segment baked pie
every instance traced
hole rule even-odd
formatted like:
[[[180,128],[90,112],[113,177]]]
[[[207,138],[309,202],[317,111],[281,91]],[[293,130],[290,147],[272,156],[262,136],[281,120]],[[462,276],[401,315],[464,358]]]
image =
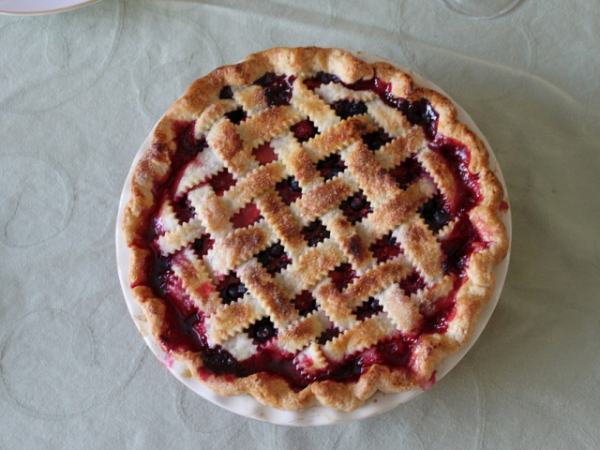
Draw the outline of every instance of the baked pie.
[[[125,207],[123,230],[130,252],[130,292],[145,311],[155,340],[174,358],[185,361],[200,380],[220,395],[252,394],[260,403],[286,410],[297,410],[319,404],[348,412],[360,406],[377,391],[400,392],[431,382],[437,363],[466,342],[494,286],[493,269],[506,255],[509,240],[499,214],[504,195],[499,181],[488,166],[488,153],[476,135],[458,120],[455,106],[441,94],[418,86],[409,75],[385,63],[367,63],[342,50],[315,48],[276,48],[249,56],[239,64],[219,68],[193,83],[183,97],[173,104],[154,129],[152,143],[133,171],[130,202]]]

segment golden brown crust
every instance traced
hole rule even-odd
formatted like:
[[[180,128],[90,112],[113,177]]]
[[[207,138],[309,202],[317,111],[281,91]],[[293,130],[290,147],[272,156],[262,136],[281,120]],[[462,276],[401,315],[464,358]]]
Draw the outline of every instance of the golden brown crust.
[[[123,231],[130,250],[130,279],[133,296],[145,311],[153,335],[160,344],[166,324],[166,305],[151,288],[152,244],[173,258],[173,271],[191,302],[208,317],[205,324],[208,342],[244,356],[256,346],[249,341],[237,348],[232,343],[242,330],[267,316],[279,331],[272,344],[281,351],[296,354],[295,360],[308,371],[320,371],[329,364],[370,348],[399,333],[409,336],[422,326],[424,315],[454,289],[456,277],[444,273],[440,239],[451,235],[455,222],[434,234],[416,211],[437,195],[442,195],[453,209],[460,205],[456,180],[440,154],[430,149],[422,127],[413,125],[399,109],[389,107],[371,92],[347,89],[338,83],[325,84],[314,91],[302,81],[320,72],[332,74],[347,85],[376,77],[389,86],[389,95],[412,102],[426,100],[438,117],[436,133],[459,143],[469,151],[468,171],[477,178],[480,200],[468,212],[468,219],[486,246],[470,255],[463,282],[456,287],[453,317],[445,331],[417,335],[407,367],[392,370],[384,364],[372,364],[354,382],[318,381],[296,391],[282,378],[262,371],[242,378],[215,375],[205,369],[202,353],[166,348],[175,358],[185,361],[206,385],[221,395],[251,394],[260,402],[280,409],[297,410],[319,404],[346,411],[359,407],[377,391],[402,392],[423,384],[431,377],[437,363],[468,341],[480,312],[494,289],[493,267],[505,257],[509,243],[498,209],[504,195],[499,181],[489,167],[487,150],[478,137],[457,119],[456,107],[443,95],[416,85],[410,76],[385,63],[368,64],[343,50],[315,48],[276,48],[249,56],[239,64],[222,67],[195,81],[182,98],[175,102],[156,126],[150,148],[143,155],[132,174],[131,197],[124,211]],[[160,187],[170,178],[177,146],[176,123],[193,122],[193,136],[206,142],[211,154],[196,164],[177,188],[177,200],[186,195],[195,217],[182,224],[170,204],[161,204]],[[268,73],[293,75],[293,93],[288,105],[268,106],[269,100],[256,80]],[[279,240],[294,262],[274,276],[256,260],[258,254]],[[337,206],[360,190],[373,208],[357,225],[351,225]],[[222,304],[216,288],[219,280],[233,270],[249,291],[237,302]],[[389,172],[410,157],[415,158],[428,175],[402,189]],[[370,245],[390,233],[404,252],[390,261],[379,262]],[[335,152],[341,154],[346,170],[325,182],[315,165]],[[308,249],[301,230],[318,217],[332,237]],[[331,105],[339,97],[363,102],[369,111],[342,120]],[[231,226],[231,217],[253,202],[262,215],[258,222],[236,230]],[[288,206],[273,188],[292,175],[302,189],[301,197]],[[341,291],[327,274],[342,263],[349,263],[359,276]],[[206,181],[225,168],[237,183],[223,194],[216,194]],[[291,299],[310,289],[319,309],[302,318]],[[319,133],[307,142],[298,142],[288,130],[308,117]],[[352,312],[370,298],[377,299],[383,311],[361,320]],[[277,161],[260,166],[252,151],[268,141],[277,156]],[[427,286],[408,296],[399,284],[415,270]],[[391,139],[374,153],[363,141],[364,136],[382,129]],[[207,233],[215,239],[213,248],[201,258],[190,249],[194,241]],[[163,229],[155,244],[146,241],[156,211],[161,210]],[[321,345],[315,342],[333,323],[341,334]],[[236,125],[227,115],[242,106],[247,118]],[[225,87],[232,89],[231,98],[220,98]]]

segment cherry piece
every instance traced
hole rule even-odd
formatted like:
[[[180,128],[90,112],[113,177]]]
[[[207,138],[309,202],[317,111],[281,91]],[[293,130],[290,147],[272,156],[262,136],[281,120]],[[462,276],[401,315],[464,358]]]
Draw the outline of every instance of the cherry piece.
[[[246,330],[250,337],[252,337],[255,343],[261,344],[264,343],[277,335],[277,330],[274,325],[267,316],[252,325]]]
[[[382,129],[374,132],[363,135],[362,138],[363,142],[367,145],[370,150],[375,151],[384,145],[392,141],[392,138],[386,133]]]
[[[355,271],[353,270],[352,265],[347,263],[343,263],[328,273],[328,276],[339,291],[341,291],[347,287],[357,276]]]
[[[258,260],[265,268],[272,275],[279,272],[287,267],[292,261],[286,253],[284,247],[278,242],[256,255]]]
[[[361,101],[357,101],[347,100],[343,99],[336,102],[331,105],[333,108],[337,116],[341,117],[342,119],[346,119],[352,116],[363,114],[367,113],[367,107],[365,103]]]
[[[252,154],[257,160],[261,166],[276,161],[278,158],[276,153],[272,146],[268,142],[259,146],[253,150]]]
[[[421,165],[414,157],[408,157],[401,164],[388,171],[389,175],[396,181],[401,189],[405,190],[408,186],[419,178],[424,173]]]
[[[353,313],[357,318],[357,319],[361,321],[366,319],[382,311],[383,307],[379,303],[377,299],[370,297],[369,299],[356,309]]]
[[[289,206],[290,205],[302,196],[302,189],[297,181],[294,177],[289,177],[278,183],[275,187],[276,190],[279,194],[285,204]]]
[[[330,233],[327,229],[322,223],[319,219],[318,219],[311,223],[307,226],[303,228],[302,233],[305,239],[308,243],[308,247],[313,247],[322,242],[330,237]]]
[[[311,312],[317,310],[317,305],[316,301],[312,295],[310,291],[304,290],[296,296],[293,300],[294,305],[299,312],[301,316],[307,316]]]
[[[212,240],[208,234],[205,234],[196,239],[193,243],[192,246],[197,256],[201,258],[207,254],[212,248],[214,244],[214,240]]]
[[[236,301],[242,297],[246,292],[246,287],[234,273],[230,273],[221,280],[217,286],[216,290],[220,293],[224,304],[229,304]]]
[[[231,217],[231,221],[234,229],[249,227],[259,221],[261,217],[261,213],[259,209],[254,203],[250,202],[236,214]]]
[[[300,142],[307,141],[315,136],[318,132],[318,131],[313,122],[308,119],[305,119],[292,126],[291,129],[296,139]]]
[[[232,111],[225,114],[234,125],[236,125],[240,123],[247,118],[247,114],[246,113],[242,108],[238,108],[238,109]]]
[[[355,224],[355,223],[368,215],[372,210],[371,206],[366,197],[360,189],[357,193],[350,197],[341,204],[340,208],[343,212],[345,216],[351,224]]]
[[[273,73],[268,73],[255,81],[254,84],[263,87],[269,107],[289,105],[292,95],[292,84],[295,78],[295,77],[286,78],[285,75],[278,76]]]
[[[403,252],[399,244],[390,232],[388,235],[384,236],[372,244],[369,249],[380,264],[384,262],[395,258]]]
[[[317,170],[326,181],[333,178],[346,169],[346,167],[339,154],[333,154],[328,157],[322,160],[317,163]]]
[[[442,195],[436,195],[419,208],[418,212],[432,231],[436,233],[448,224],[450,220],[450,214],[446,206]]]

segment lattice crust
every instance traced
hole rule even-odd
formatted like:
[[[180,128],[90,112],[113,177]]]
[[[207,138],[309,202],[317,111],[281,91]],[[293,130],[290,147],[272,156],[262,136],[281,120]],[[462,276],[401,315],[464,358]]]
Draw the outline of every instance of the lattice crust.
[[[487,152],[473,133],[457,121],[453,105],[439,94],[416,86],[409,76],[385,64],[367,64],[340,50],[310,49],[274,49],[248,57],[243,63],[218,69],[193,84],[183,98],[173,105],[155,129],[153,143],[134,171],[131,199],[125,210],[124,232],[132,252],[132,293],[146,311],[156,339],[175,357],[185,360],[208,386],[224,395],[248,392],[266,404],[285,409],[299,409],[318,403],[345,410],[357,408],[377,390],[402,392],[429,380],[436,363],[468,339],[479,312],[493,288],[492,268],[505,256],[508,243],[498,210],[503,195],[500,185],[487,166]],[[259,368],[265,351],[277,353],[299,372],[292,381]],[[186,334],[199,333],[201,340],[175,345],[164,336],[181,315],[190,328]],[[351,361],[362,370],[347,380],[331,381],[325,376]],[[235,360],[240,373],[233,377],[208,356],[217,352]],[[388,352],[390,348],[407,348],[403,357]],[[175,306],[164,299],[178,297]],[[168,295],[156,290],[159,283]]]

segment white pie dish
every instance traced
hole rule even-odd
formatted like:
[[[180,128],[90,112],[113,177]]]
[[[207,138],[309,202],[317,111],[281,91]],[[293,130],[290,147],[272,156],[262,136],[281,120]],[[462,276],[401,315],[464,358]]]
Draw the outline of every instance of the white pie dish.
[[[129,199],[131,172],[150,144],[151,132],[136,155],[122,193],[118,216],[116,233],[118,269],[122,287],[130,314],[151,350],[170,371],[189,388],[206,399],[228,410],[244,416],[272,423],[285,425],[308,426],[322,425],[355,421],[387,411],[423,393],[423,389],[415,389],[401,394],[376,394],[363,406],[353,412],[340,412],[324,407],[314,407],[298,412],[287,412],[264,406],[248,395],[233,397],[223,397],[214,393],[191,375],[187,365],[174,360],[161,349],[151,334],[143,312],[130,293],[128,277],[129,261],[129,250],[125,242],[121,227],[125,205]],[[470,342],[455,353],[446,358],[437,368],[436,377],[438,381],[450,371],[470,349],[485,327],[499,299],[508,267],[508,256],[495,270],[496,287],[490,300],[482,312]],[[506,188],[503,177],[495,157],[484,137],[464,110],[457,105],[459,119],[472,129],[485,143],[490,153],[490,165],[500,180],[506,193]],[[449,97],[439,88],[411,71],[398,67],[413,76],[418,84],[437,91]],[[511,227],[510,209],[502,214],[510,237]],[[359,57],[370,62],[380,58],[360,53]]]

